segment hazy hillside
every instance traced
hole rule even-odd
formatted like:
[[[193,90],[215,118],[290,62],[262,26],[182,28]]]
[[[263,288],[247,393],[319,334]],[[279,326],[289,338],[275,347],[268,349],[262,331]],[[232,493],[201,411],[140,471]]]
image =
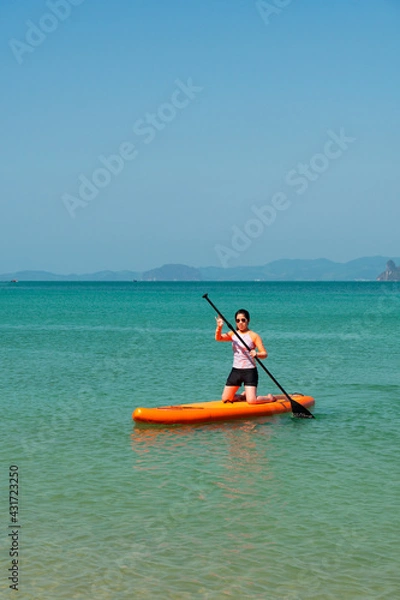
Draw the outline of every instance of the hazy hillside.
[[[201,272],[195,268],[180,264],[169,264],[158,268],[147,271],[143,273],[141,279],[145,281],[201,281],[203,278]]]
[[[141,279],[141,273],[132,271],[103,271],[92,273],[79,275],[75,274],[62,275],[44,271],[20,271],[3,274],[0,275],[0,281],[10,281],[14,280],[23,281],[131,281]]]
[[[199,269],[204,280],[228,281],[241,280],[290,281],[336,281],[375,280],[384,269],[388,259],[384,257],[367,257],[350,261],[346,263],[339,263],[324,259],[307,260],[301,259],[285,259],[274,261],[263,266],[257,267],[220,268],[210,267]]]
[[[60,275],[44,271],[22,271],[4,274],[0,275],[0,281],[105,281],[222,281],[353,281],[360,280],[375,281],[386,272],[387,264],[400,264],[400,258],[394,258],[377,256],[356,259],[345,263],[338,263],[323,258],[314,260],[296,259],[283,259],[271,262],[261,266],[224,268],[220,267],[208,267],[196,268],[181,264],[168,264],[145,272],[131,271],[103,271],[79,275],[75,274],[65,275]]]

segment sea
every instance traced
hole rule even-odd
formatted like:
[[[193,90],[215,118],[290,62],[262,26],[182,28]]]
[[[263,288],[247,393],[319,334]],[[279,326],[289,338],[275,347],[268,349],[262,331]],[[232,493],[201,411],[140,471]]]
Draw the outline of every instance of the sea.
[[[371,600],[400,598],[400,457],[400,351],[399,347],[400,283],[382,282],[131,282],[116,283],[46,282],[0,282],[1,522],[1,597],[23,600],[137,599],[206,600]],[[265,366],[288,393],[300,392],[314,397],[313,419],[295,419],[292,414],[187,426],[137,426],[131,418],[134,408],[219,399],[232,362],[231,346],[214,342],[215,312],[202,296],[205,292],[229,322],[240,307],[250,311],[252,329],[261,335],[269,354]],[[280,393],[270,376],[260,369],[259,394]]]

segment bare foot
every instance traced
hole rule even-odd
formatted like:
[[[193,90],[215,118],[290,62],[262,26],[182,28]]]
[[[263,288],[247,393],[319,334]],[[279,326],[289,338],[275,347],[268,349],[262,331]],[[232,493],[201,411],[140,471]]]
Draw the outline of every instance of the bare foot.
[[[271,394],[266,395],[268,396],[257,396],[257,401],[261,403],[266,403],[275,402],[276,400],[276,398]]]

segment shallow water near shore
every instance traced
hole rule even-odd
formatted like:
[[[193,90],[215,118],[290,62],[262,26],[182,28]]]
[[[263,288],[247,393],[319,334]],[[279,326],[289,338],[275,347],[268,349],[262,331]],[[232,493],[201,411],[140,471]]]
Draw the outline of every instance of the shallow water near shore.
[[[399,459],[400,354],[399,345],[400,284],[383,283],[141,283],[30,283],[0,284],[0,373],[2,489],[8,486],[9,465],[19,466],[18,595],[19,599],[110,599],[121,598],[315,600],[392,599],[398,595],[400,564],[398,550],[400,474]],[[214,343],[214,311],[201,297],[205,292],[230,321],[238,307],[250,310],[252,328],[261,335],[270,355],[265,365],[289,393],[297,391],[315,396],[314,420],[293,419],[290,415],[193,426],[157,427],[134,426],[131,416],[135,407],[219,399],[232,359],[230,345]],[[14,597],[8,579],[11,560],[7,536],[12,525],[3,493],[3,548],[0,564],[4,597]],[[265,373],[260,371],[259,394],[279,391]]]

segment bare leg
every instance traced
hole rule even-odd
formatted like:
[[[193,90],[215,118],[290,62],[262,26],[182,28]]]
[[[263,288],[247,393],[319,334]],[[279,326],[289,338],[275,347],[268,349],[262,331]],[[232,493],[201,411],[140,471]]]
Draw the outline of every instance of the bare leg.
[[[272,402],[276,401],[275,400],[275,398],[270,394],[267,396],[257,396],[257,388],[254,386],[245,386],[246,401],[250,404],[262,404]]]
[[[235,398],[236,393],[239,388],[239,386],[225,386],[222,396],[222,402],[233,402]]]

